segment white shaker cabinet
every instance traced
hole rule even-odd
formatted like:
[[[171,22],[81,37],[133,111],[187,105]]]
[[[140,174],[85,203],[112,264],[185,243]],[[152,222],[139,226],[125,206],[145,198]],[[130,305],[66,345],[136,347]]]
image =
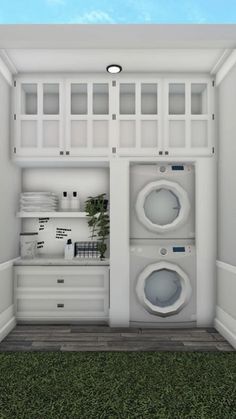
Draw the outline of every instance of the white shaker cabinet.
[[[161,83],[155,79],[148,79],[144,81],[124,80],[117,82],[116,99],[116,135],[117,153],[121,156],[155,156],[163,148],[163,139],[161,135],[162,127],[162,123],[161,116],[162,112],[161,105]]]
[[[16,80],[14,84],[14,108],[13,112],[14,126],[14,137],[13,154],[17,156],[35,156],[39,157],[46,156],[60,156],[64,148],[63,142],[64,134],[64,112],[63,89],[63,81],[55,78],[41,80],[28,78]]]
[[[112,135],[111,128],[111,117],[112,107],[110,89],[111,91],[111,82],[106,80],[94,81],[83,79],[66,80],[66,103],[65,126],[66,130],[65,137],[65,150],[67,155],[76,156],[106,156],[110,153]]]
[[[69,266],[17,266],[15,269],[14,289],[15,301],[15,313],[17,320],[24,321],[64,321],[68,320],[95,321],[103,321],[108,320],[109,314],[109,271],[108,267],[94,266]]]
[[[214,81],[207,79],[190,79],[188,80],[180,79],[165,80],[164,89],[164,100],[163,107],[164,113],[163,117],[164,121],[164,130],[163,134],[164,140],[164,153],[166,154],[179,156],[183,155],[187,156],[210,155],[214,152],[213,128],[214,118],[214,105],[213,101],[214,95]]]

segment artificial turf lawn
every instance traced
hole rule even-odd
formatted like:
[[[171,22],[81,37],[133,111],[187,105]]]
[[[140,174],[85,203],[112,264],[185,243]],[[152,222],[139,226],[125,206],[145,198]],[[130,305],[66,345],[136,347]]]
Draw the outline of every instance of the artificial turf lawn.
[[[59,353],[0,353],[0,419],[57,419],[144,418],[181,418],[232,419],[236,418],[236,358],[235,353],[149,353],[142,352],[120,353],[116,352]]]

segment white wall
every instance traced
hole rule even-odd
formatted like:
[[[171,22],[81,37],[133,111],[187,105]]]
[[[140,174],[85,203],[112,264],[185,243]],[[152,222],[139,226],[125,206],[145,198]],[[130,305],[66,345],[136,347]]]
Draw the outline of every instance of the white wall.
[[[10,161],[10,91],[10,87],[0,74],[0,223],[1,227],[0,232],[0,264],[18,256],[19,240],[19,229],[20,225],[15,216],[17,205],[18,196],[21,186],[21,177],[20,170]]]
[[[234,66],[218,87],[219,146],[218,181],[218,234],[217,293],[216,326],[232,343],[236,345],[236,305],[235,301],[236,291],[236,138],[236,66]],[[231,300],[234,295],[234,301]]]
[[[0,165],[0,341],[6,336],[15,324],[13,304],[13,270],[11,260],[18,256],[20,224],[16,218],[15,214],[17,206],[18,195],[21,187],[21,177],[20,170],[13,165],[10,159],[10,103],[11,89],[5,80],[0,74]]]
[[[129,162],[121,159],[115,159],[110,162],[110,254],[110,309],[109,322],[110,326],[116,327],[129,326],[129,289],[130,285],[129,276]]]

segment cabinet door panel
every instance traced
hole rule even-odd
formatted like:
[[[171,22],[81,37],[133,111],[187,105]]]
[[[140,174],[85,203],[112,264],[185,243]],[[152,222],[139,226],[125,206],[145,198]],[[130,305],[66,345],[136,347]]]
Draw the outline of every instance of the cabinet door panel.
[[[118,141],[117,139],[118,154],[122,156],[156,156],[162,148],[162,141],[161,100],[161,89],[159,80],[148,79],[136,81],[126,80],[118,83],[117,90],[117,95],[119,99],[117,106],[117,121]]]
[[[111,105],[110,90],[111,83],[106,81],[96,82],[89,80],[83,80],[67,80],[66,85],[66,149],[71,156],[108,156],[111,147],[110,142]]]
[[[63,108],[63,82],[58,80],[39,81],[33,78],[27,79],[20,79],[16,81],[15,104],[15,156],[30,156],[34,157],[51,156],[60,156],[60,151],[64,149],[63,142],[63,119],[64,115]]]
[[[211,80],[199,78],[184,80],[182,78],[173,80],[166,80],[164,87],[165,95],[164,118],[165,131],[164,134],[164,149],[171,155],[195,156],[212,155],[213,140],[212,135],[213,130],[212,127],[213,122],[212,117],[214,111],[213,100],[214,102],[213,86]]]

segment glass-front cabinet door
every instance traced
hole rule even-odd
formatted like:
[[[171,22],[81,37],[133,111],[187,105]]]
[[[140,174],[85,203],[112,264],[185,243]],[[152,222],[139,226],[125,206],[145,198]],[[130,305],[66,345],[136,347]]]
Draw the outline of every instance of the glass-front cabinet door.
[[[66,148],[66,154],[74,156],[107,156],[110,151],[111,108],[110,89],[110,82],[106,81],[95,81],[75,80],[68,80],[66,84]]]
[[[14,89],[16,89],[14,108],[14,142],[13,153],[17,156],[35,156],[39,157],[44,156],[59,156],[63,149],[63,115],[62,84],[62,80],[51,80],[39,81],[38,79],[28,80],[15,80]]]
[[[165,142],[164,149],[171,155],[200,155],[212,154],[213,150],[212,129],[212,120],[214,119],[213,110],[213,85],[211,80],[191,79],[179,79],[177,80],[166,80],[164,88],[165,93],[164,116],[164,138]]]
[[[117,120],[117,127],[116,131],[117,137],[117,151],[119,155],[137,155],[144,156],[157,155],[159,149],[161,149],[161,137],[160,100],[160,85],[158,80],[147,79],[143,81],[122,80],[117,83],[116,98],[117,111],[115,117]]]

